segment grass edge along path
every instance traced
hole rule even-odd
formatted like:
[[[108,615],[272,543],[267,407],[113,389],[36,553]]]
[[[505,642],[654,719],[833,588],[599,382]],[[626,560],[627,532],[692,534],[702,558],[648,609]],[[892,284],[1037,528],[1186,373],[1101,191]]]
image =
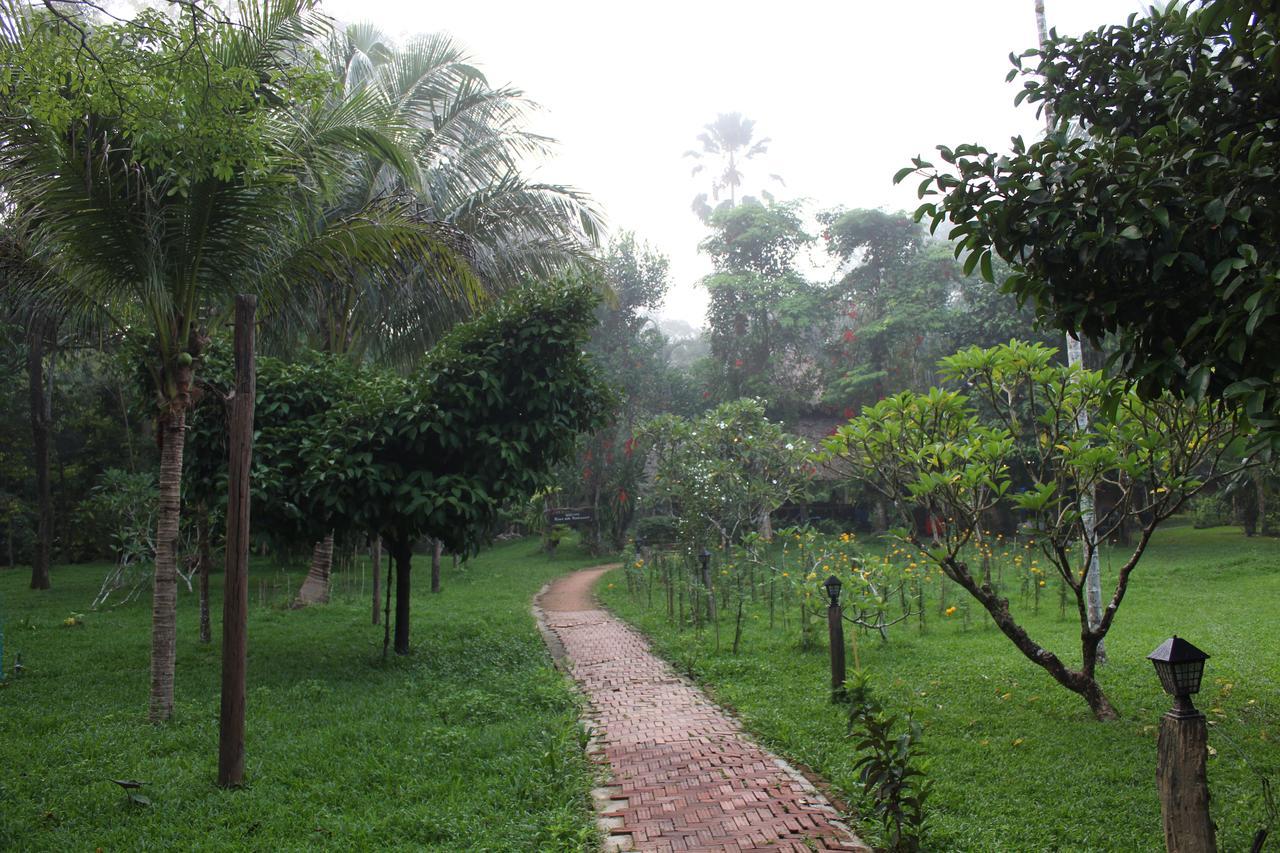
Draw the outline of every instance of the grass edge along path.
[[[382,628],[371,626],[367,564],[334,573],[334,603],[295,611],[287,609],[305,573],[305,562],[282,572],[256,559],[251,567],[246,789],[226,792],[215,788],[221,575],[213,575],[214,643],[197,644],[197,596],[180,591],[176,717],[160,728],[145,723],[150,604],[146,596],[119,609],[87,610],[108,565],[56,567],[51,592],[28,591],[24,570],[0,570],[0,614],[4,618],[6,683],[0,696],[0,850],[127,849],[352,849],[596,851],[599,843],[589,796],[595,773],[583,753],[579,697],[550,661],[528,605],[545,581],[599,560],[566,541],[553,558],[539,552],[535,539],[494,546],[454,571],[446,557],[441,594],[428,592],[429,557],[415,556],[414,653],[381,664]],[[110,779],[140,779],[151,806],[131,806]],[[21,652],[26,672],[12,679],[13,654]],[[82,624],[63,624],[76,613]]]
[[[937,612],[937,590],[930,592],[927,632],[922,636],[915,625],[894,632],[886,646],[867,634],[859,637],[861,659],[891,711],[917,710],[934,784],[927,849],[958,851],[1150,851],[1164,849],[1154,777],[1158,718],[1171,706],[1145,656],[1173,632],[1186,637],[1211,654],[1197,706],[1209,717],[1211,806],[1222,850],[1244,850],[1266,818],[1258,774],[1280,782],[1280,540],[1244,537],[1238,529],[1174,527],[1159,532],[1136,573],[1107,645],[1111,660],[1100,676],[1123,716],[1117,723],[1095,723],[1084,704],[1020,655],[993,626]],[[602,603],[648,636],[655,651],[700,684],[769,748],[831,781],[838,795],[856,805],[860,786],[851,768],[855,754],[845,734],[845,709],[828,702],[828,663],[824,628],[811,649],[801,651],[794,610],[788,632],[768,630],[768,613],[749,607],[741,654],[731,655],[732,624],[722,628],[722,650],[715,652],[711,630],[676,629],[661,608],[646,610],[644,596],[630,598],[621,572],[606,576],[598,589]],[[1027,614],[1028,629],[1051,648],[1067,654],[1078,647],[1078,627],[1047,602],[1038,615]],[[950,605],[964,601],[953,584]],[[1013,596],[1015,613],[1030,605]]]

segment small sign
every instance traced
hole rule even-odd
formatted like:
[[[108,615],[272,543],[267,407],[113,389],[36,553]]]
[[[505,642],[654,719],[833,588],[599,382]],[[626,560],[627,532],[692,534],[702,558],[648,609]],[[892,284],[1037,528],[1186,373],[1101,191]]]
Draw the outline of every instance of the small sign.
[[[559,508],[548,510],[549,523],[556,524],[566,524],[587,523],[595,521],[595,514],[593,508],[587,507],[579,508]]]

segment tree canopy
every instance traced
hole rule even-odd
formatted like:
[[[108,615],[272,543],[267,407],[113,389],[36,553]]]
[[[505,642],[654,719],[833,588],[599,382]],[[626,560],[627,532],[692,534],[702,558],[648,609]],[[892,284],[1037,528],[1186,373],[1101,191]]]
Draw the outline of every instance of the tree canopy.
[[[936,229],[949,221],[957,252],[969,252],[966,269],[978,268],[990,281],[996,256],[1014,267],[1004,285],[1055,325],[1097,341],[1113,340],[1118,364],[1148,397],[1170,388],[1181,394],[1243,400],[1248,415],[1280,445],[1280,301],[1275,284],[1280,273],[1280,248],[1274,239],[1280,215],[1280,178],[1275,167],[1280,141],[1279,14],[1269,2],[1220,2],[1174,5],[1072,39],[1052,34],[1043,47],[1012,58],[1024,86],[1016,99],[1037,104],[1054,120],[1055,131],[1033,144],[1016,137],[1006,155],[972,144],[939,147],[944,169],[918,158],[896,178],[921,172],[920,194],[928,199],[916,212]]]

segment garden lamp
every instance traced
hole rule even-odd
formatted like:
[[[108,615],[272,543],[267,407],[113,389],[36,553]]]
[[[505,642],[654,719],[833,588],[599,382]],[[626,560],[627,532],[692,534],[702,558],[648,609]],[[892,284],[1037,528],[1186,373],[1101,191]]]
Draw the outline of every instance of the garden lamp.
[[[1199,715],[1189,697],[1199,691],[1205,662],[1210,656],[1189,642],[1175,635],[1163,643],[1148,656],[1153,663],[1164,690],[1175,697],[1175,703],[1170,715],[1180,719]]]
[[[702,571],[705,575],[709,568],[709,563],[711,556],[710,552],[704,547],[699,554],[699,559]]]
[[[826,579],[823,585],[830,601],[831,606],[838,606],[842,586],[842,582],[835,574],[831,574]]]

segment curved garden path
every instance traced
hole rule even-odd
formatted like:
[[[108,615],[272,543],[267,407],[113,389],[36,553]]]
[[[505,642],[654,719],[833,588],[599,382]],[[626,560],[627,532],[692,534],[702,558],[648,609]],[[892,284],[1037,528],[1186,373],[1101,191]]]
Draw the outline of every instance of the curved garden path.
[[[814,850],[868,851],[839,821],[835,809],[799,773],[749,739],[734,720],[651,652],[643,637],[596,604],[591,592],[598,578],[614,566],[601,566],[569,574],[548,585],[535,600],[535,612],[554,656],[564,662],[588,700],[588,724],[593,728],[592,758],[611,775],[608,783],[594,792],[601,821],[609,834],[605,850],[678,851]]]

